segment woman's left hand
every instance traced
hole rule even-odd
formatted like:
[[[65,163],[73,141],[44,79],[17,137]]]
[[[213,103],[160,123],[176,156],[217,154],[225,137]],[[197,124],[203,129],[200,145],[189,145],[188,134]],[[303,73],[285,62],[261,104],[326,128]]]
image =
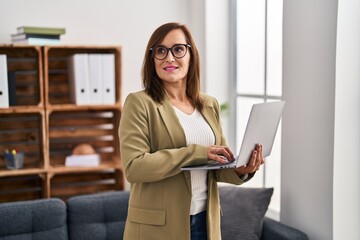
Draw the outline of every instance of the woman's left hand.
[[[237,168],[235,168],[235,170],[239,176],[247,174],[256,172],[265,161],[265,159],[263,156],[262,150],[262,146],[261,144],[257,144],[251,155],[250,160],[248,164]]]

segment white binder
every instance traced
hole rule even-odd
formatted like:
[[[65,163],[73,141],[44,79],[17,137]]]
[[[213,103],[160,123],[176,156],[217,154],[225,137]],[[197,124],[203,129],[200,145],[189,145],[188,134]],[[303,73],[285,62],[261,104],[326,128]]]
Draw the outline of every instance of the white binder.
[[[89,54],[89,73],[90,85],[89,83],[90,89],[90,104],[102,104],[102,88],[103,84],[102,75],[102,54]]]
[[[8,108],[9,106],[9,99],[8,84],[8,80],[7,71],[8,73],[7,66],[7,59],[6,55],[2,54],[0,56],[0,108]]]
[[[116,100],[115,99],[116,90],[115,83],[115,55],[113,54],[102,54],[102,77],[103,83],[102,90],[103,104],[114,104]]]
[[[71,101],[77,105],[85,105],[89,104],[89,61],[88,54],[74,54],[69,58],[68,67],[69,75],[70,95]]]

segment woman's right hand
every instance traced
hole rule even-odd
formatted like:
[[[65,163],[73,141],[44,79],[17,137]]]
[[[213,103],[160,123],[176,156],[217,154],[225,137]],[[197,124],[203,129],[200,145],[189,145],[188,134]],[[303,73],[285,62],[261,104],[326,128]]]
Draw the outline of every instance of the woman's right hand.
[[[208,159],[216,161],[220,163],[226,163],[229,161],[230,161],[234,160],[234,156],[230,149],[226,146],[224,146],[210,145],[209,147],[208,145],[207,151]]]

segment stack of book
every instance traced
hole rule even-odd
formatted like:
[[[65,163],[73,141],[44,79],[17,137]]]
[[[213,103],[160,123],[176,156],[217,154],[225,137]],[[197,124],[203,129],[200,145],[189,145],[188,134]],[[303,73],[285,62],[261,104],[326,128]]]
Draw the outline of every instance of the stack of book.
[[[65,28],[58,28],[42,27],[26,26],[22,26],[17,28],[17,33],[11,35],[11,39],[12,43],[28,44],[33,45],[44,45],[59,44],[60,42],[60,36],[64,34],[65,34]]]

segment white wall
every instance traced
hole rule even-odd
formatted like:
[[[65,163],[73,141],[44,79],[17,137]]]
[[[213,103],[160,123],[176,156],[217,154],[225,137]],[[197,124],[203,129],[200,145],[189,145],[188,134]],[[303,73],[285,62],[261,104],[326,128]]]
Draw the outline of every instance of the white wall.
[[[205,10],[205,54],[206,58],[205,75],[206,78],[204,91],[209,94],[216,97],[220,104],[227,102],[229,103],[231,95],[230,94],[231,79],[230,68],[230,15],[230,1],[218,0],[206,0]],[[222,118],[223,131],[232,149],[236,149],[231,143],[229,126],[230,116],[228,115],[223,115]]]
[[[155,28],[166,22],[175,21],[189,24],[190,15],[189,8],[189,2],[182,0],[130,0],[108,0],[104,1],[70,0],[55,1],[39,0],[14,0],[10,1],[6,0],[0,0],[0,43],[9,43],[11,34],[16,33],[16,27],[24,25],[66,27],[66,34],[61,37],[63,44],[81,44],[122,45],[122,57],[123,63],[122,68],[122,100],[124,100],[128,93],[142,89],[140,73],[145,49],[147,42]]]
[[[334,192],[333,196],[334,202],[334,223],[334,239],[343,239],[356,240],[360,239],[360,153],[360,66],[360,1],[356,0],[339,0],[338,13],[336,65],[336,83],[335,106],[335,130],[334,153]]]
[[[360,69],[360,2],[356,0],[303,0],[301,1],[284,1],[283,95],[287,105],[283,119],[282,167],[281,210],[281,222],[303,229],[313,240],[340,240],[344,239],[355,240],[360,239],[360,145]]]
[[[304,0],[300,1],[284,1],[283,52],[283,99],[288,102],[282,119],[282,150],[281,185],[281,211],[280,218],[282,222],[299,228],[307,233],[312,240],[328,240],[333,239],[333,164],[334,155],[333,151],[334,143],[335,75],[337,0]]]

